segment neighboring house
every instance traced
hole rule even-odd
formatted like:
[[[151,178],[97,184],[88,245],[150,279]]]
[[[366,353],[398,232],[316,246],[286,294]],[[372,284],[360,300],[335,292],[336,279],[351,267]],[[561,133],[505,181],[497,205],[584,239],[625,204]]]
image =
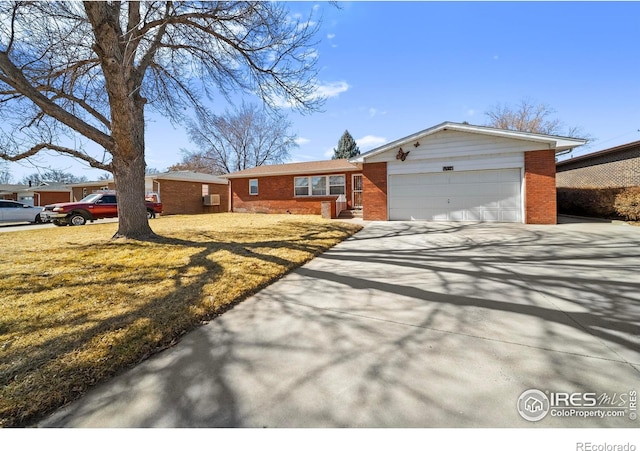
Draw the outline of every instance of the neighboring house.
[[[72,190],[72,201],[75,202],[79,201],[88,195],[98,191],[111,190],[115,190],[115,185],[113,180],[104,180],[100,181],[95,181],[76,183],[69,185]]]
[[[558,193],[558,203],[559,211],[566,213],[583,214],[593,216],[615,216],[614,203],[616,195],[620,193],[626,188],[640,186],[640,140],[622,145],[558,162],[556,166],[556,181]]]
[[[188,171],[177,171],[146,176],[147,191],[158,192],[163,205],[163,215],[176,214],[216,213],[229,211],[229,181],[223,178],[207,174]]]
[[[18,191],[22,190],[28,187],[27,185],[19,184],[0,184],[0,199],[17,201],[18,197]]]
[[[149,193],[154,192],[163,204],[163,215],[178,214],[216,213],[229,211],[229,182],[225,179],[212,175],[187,171],[177,171],[145,176],[145,191]],[[25,185],[0,185],[0,199],[11,199],[38,206],[62,202],[77,201],[97,191],[108,190],[116,190],[114,180],[103,181],[84,182],[65,185],[57,184],[29,187]]]
[[[614,188],[640,186],[640,140],[630,143],[569,159],[556,163],[556,174],[557,188]]]
[[[70,201],[71,197],[71,190],[68,185],[57,183],[46,183],[38,186],[20,185],[0,185],[0,198],[13,200],[34,206],[43,206],[51,203],[64,202]]]
[[[337,214],[333,206],[343,192],[348,203],[347,208],[358,208],[360,201],[354,201],[354,190],[359,194],[364,220],[494,221],[539,224],[556,224],[555,154],[584,144],[586,140],[513,131],[473,125],[445,122],[374,149],[353,159],[259,167],[226,175],[231,183],[231,211],[308,213],[319,214],[322,202],[332,202],[332,218]]]

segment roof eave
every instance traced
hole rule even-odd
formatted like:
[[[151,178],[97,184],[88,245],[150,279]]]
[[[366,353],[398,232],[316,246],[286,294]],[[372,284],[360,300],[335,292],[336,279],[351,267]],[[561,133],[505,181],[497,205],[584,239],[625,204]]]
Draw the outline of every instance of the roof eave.
[[[285,169],[285,170],[254,173],[234,173],[222,175],[219,177],[230,179],[249,178],[268,177],[273,176],[307,174],[325,174],[346,172],[359,171],[360,167],[340,167],[336,168],[324,168],[304,170]],[[350,163],[355,164],[350,161]]]

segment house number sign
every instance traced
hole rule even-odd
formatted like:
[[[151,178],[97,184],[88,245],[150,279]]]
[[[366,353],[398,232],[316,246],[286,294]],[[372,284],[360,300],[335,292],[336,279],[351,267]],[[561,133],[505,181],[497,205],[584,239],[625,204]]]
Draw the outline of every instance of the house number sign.
[[[454,170],[454,166],[443,166],[442,170],[445,171],[452,171]]]

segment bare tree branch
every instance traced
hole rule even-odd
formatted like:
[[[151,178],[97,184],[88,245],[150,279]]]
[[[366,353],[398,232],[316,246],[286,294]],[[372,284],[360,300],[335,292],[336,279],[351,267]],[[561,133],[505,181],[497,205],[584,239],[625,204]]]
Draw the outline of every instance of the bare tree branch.
[[[32,157],[43,150],[51,150],[77,158],[86,162],[93,168],[102,169],[107,171],[111,171],[111,165],[97,160],[82,152],[69,148],[49,143],[39,143],[28,150],[19,154],[11,155],[4,152],[0,152],[0,158],[8,161],[15,162]]]
[[[192,123],[189,128],[190,140],[199,147],[201,151],[185,155],[178,167],[201,167],[205,161],[209,166],[209,173],[222,174],[268,164],[284,163],[289,157],[290,150],[298,145],[295,141],[296,137],[288,132],[291,124],[281,116],[271,116],[257,106],[244,104],[219,116],[204,112],[199,115],[197,123]]]
[[[108,149],[113,148],[114,142],[110,136],[81,120],[72,114],[60,107],[42,94],[25,78],[23,74],[11,61],[6,52],[0,52],[0,81],[14,88],[17,92],[30,99],[46,114],[56,119],[104,147]]]
[[[0,119],[4,125],[0,132],[0,158],[12,161],[35,158],[38,152],[48,150],[71,156],[113,173],[119,196],[120,235],[139,238],[151,236],[143,204],[145,161],[145,109],[150,106],[175,122],[186,123],[190,110],[201,116],[207,107],[203,102],[221,94],[230,99],[232,93],[248,93],[274,108],[285,103],[302,112],[317,111],[324,100],[317,95],[315,86],[316,62],[313,38],[319,27],[310,15],[306,21],[293,20],[285,3],[242,1],[216,2],[130,1],[86,2],[0,2]],[[278,158],[279,141],[265,137],[258,142],[267,152],[255,154],[255,141],[246,134],[234,137],[239,158],[223,163],[231,170],[239,160],[244,164],[258,164]],[[65,144],[65,139],[75,140],[79,135],[99,145],[107,154],[103,160]]]

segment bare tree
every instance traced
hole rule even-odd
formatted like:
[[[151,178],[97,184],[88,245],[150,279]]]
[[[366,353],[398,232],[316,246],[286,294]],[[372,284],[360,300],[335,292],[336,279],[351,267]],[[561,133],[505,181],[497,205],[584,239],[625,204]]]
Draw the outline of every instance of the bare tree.
[[[552,135],[563,135],[569,137],[577,137],[589,139],[580,127],[575,126],[566,128],[560,120],[554,117],[556,110],[545,104],[537,104],[529,100],[521,100],[516,106],[504,105],[498,104],[484,114],[490,119],[486,125],[498,128],[519,131]]]
[[[203,111],[199,112],[197,122],[190,125],[189,134],[191,141],[199,147],[200,151],[186,154],[182,162],[176,167],[188,167],[194,170],[202,170],[214,174],[223,174],[269,164],[284,163],[289,157],[289,153],[292,148],[297,147],[295,135],[289,133],[290,123],[282,116],[269,113],[255,105],[243,103],[240,107],[225,111],[224,115],[216,116]]]
[[[183,156],[181,162],[169,166],[168,171],[188,171],[197,172],[215,175],[219,175],[221,172],[211,159],[205,156],[206,152],[196,151],[189,151],[185,149],[182,149]]]
[[[22,178],[21,183],[25,184],[29,184],[30,182],[35,186],[41,185],[45,183],[67,183],[65,184],[73,183],[86,182],[87,178],[84,176],[78,177],[71,173],[65,172],[63,170],[51,169],[40,173],[34,173]]]
[[[0,2],[0,119],[4,125],[0,137],[0,158],[12,161],[35,157],[41,151],[51,151],[75,157],[94,167],[112,172],[119,195],[119,229],[115,237],[146,239],[154,236],[147,220],[144,204],[145,146],[145,107],[149,105],[176,122],[182,121],[189,108],[202,109],[202,101],[219,94],[227,95],[238,90],[251,92],[272,106],[286,102],[302,111],[314,111],[323,102],[315,93],[315,54],[311,51],[318,24],[310,20],[300,21],[291,18],[283,2],[87,2]],[[104,155],[93,155],[81,145],[64,145],[81,136],[104,148]]]
[[[0,184],[10,184],[13,179],[13,177],[8,167],[8,163],[4,161],[0,161]]]

